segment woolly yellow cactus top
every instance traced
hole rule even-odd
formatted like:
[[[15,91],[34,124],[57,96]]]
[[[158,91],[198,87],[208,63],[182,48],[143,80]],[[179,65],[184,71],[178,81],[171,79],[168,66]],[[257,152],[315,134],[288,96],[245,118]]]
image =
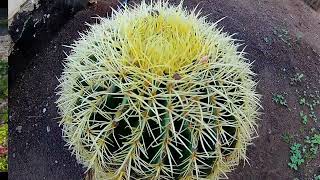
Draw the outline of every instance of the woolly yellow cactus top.
[[[258,115],[259,97],[254,91],[256,83],[252,79],[253,73],[242,52],[237,51],[238,47],[232,37],[216,27],[217,23],[209,23],[194,10],[190,12],[183,9],[181,4],[177,6],[171,6],[166,2],[151,3],[151,4],[142,3],[133,7],[127,7],[113,14],[110,19],[102,18],[99,24],[91,25],[90,30],[71,46],[72,51],[66,60],[64,72],[61,78],[59,97],[57,102],[62,120],[64,138],[78,161],[94,172],[94,179],[218,179],[225,176],[241,159],[246,159],[246,148],[255,132],[256,120]]]
[[[177,72],[183,67],[192,64],[193,60],[198,59],[202,56],[208,55],[209,49],[208,41],[204,40],[204,34],[195,26],[196,20],[185,17],[182,13],[178,13],[172,10],[171,11],[161,8],[147,11],[141,11],[138,17],[124,21],[119,30],[126,40],[125,46],[129,49],[122,55],[123,63],[131,67],[138,67],[137,70],[146,70],[161,76],[162,75],[167,74],[171,75],[176,72]]]

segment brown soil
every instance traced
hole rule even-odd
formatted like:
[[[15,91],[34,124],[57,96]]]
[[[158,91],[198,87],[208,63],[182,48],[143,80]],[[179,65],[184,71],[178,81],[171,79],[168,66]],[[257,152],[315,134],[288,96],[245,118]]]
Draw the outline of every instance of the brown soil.
[[[320,14],[314,11],[303,3],[303,1],[277,0],[244,0],[240,1],[234,0],[227,1],[221,0],[185,0],[186,7],[193,9],[198,3],[204,15],[209,14],[208,20],[213,22],[221,18],[226,17],[219,25],[231,33],[237,33],[235,37],[244,41],[246,45],[247,58],[254,62],[253,69],[257,74],[258,85],[257,90],[262,96],[263,114],[259,123],[259,137],[253,141],[254,145],[250,146],[247,153],[250,165],[242,163],[232,173],[228,174],[230,179],[291,179],[295,178],[304,179],[312,179],[314,174],[320,175],[320,156],[304,165],[297,171],[292,170],[288,167],[289,155],[289,145],[282,140],[283,133],[287,132],[293,135],[296,142],[301,142],[313,126],[319,129],[320,121],[316,122],[309,120],[308,126],[303,126],[298,113],[303,109],[298,103],[299,96],[305,91],[310,93],[320,89]],[[96,14],[104,15],[108,5],[99,3],[93,7],[79,12],[63,26],[53,40],[36,53],[23,72],[18,76],[17,80],[10,88],[10,140],[9,145],[10,179],[80,179],[84,171],[76,162],[74,157],[70,156],[70,152],[63,147],[64,143],[61,137],[61,131],[57,123],[57,109],[54,103],[57,98],[55,94],[55,89],[58,84],[57,78],[62,72],[62,60],[65,56],[62,51],[69,53],[69,49],[62,47],[71,43],[80,36],[76,33],[85,29],[84,22],[95,23],[90,17]],[[287,93],[288,108],[277,105],[271,100],[273,94]],[[292,86],[289,79],[297,73],[303,73],[305,77],[302,83]],[[316,110],[317,115],[320,120],[320,110],[319,105]],[[178,0],[172,2],[178,4]]]

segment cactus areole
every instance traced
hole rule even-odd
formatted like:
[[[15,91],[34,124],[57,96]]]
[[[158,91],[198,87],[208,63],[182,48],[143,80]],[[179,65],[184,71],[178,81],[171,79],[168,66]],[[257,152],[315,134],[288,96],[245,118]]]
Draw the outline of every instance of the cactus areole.
[[[252,78],[254,74],[250,69],[251,65],[244,56],[244,52],[238,50],[240,45],[229,35],[217,27],[217,23],[210,23],[195,10],[189,12],[182,7],[182,3],[174,7],[165,2],[147,4],[143,2],[141,4],[115,11],[110,18],[100,18],[100,23],[93,25],[71,46],[72,50],[65,60],[65,68],[60,80],[58,105],[63,131],[63,136],[68,146],[79,162],[92,171],[95,179],[203,179],[215,179],[224,178],[241,159],[246,159],[246,149],[256,132],[256,122],[259,106],[259,96],[255,91],[256,83]]]

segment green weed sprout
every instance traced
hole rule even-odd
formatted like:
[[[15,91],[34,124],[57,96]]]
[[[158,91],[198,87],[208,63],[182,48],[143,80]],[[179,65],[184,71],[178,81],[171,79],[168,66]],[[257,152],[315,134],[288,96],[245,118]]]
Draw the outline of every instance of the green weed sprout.
[[[189,12],[182,8],[182,3],[174,7],[165,2],[160,2],[150,4],[142,3],[113,13],[110,19],[100,17],[100,23],[94,25],[71,46],[72,50],[65,62],[65,68],[60,81],[57,105],[62,119],[63,137],[79,162],[92,171],[94,179],[218,179],[226,176],[241,159],[246,159],[246,149],[256,134],[256,124],[259,106],[259,95],[255,92],[256,82],[251,78],[255,75],[251,70],[251,65],[245,57],[243,51],[238,51],[240,45],[229,35],[217,27],[217,23],[210,23],[195,10]]]

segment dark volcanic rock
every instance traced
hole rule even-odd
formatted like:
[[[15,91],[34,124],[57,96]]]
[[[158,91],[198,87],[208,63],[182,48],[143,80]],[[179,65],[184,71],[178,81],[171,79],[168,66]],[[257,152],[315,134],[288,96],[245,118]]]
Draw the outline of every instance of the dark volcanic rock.
[[[69,49],[62,45],[69,45],[80,36],[78,32],[87,29],[85,22],[92,23],[96,23],[96,20],[91,17],[104,16],[107,12],[111,12],[110,6],[116,7],[118,1],[110,1],[107,3],[99,3],[77,13],[70,19],[55,33],[51,35],[50,39],[45,39],[42,44],[33,46],[32,42],[25,42],[24,47],[31,49],[26,56],[24,53],[14,54],[20,49],[16,49],[9,58],[11,62],[14,56],[17,63],[24,60],[24,58],[29,58],[23,71],[16,77],[16,82],[10,84],[9,103],[10,111],[9,136],[9,149],[10,153],[9,158],[10,163],[9,174],[9,179],[18,180],[42,179],[59,180],[78,180],[82,179],[84,170],[67,149],[61,135],[61,129],[58,125],[58,116],[55,102],[57,98],[55,92],[58,82],[57,78],[60,77],[63,66],[62,62],[65,57],[64,52],[69,53]],[[10,71],[13,73],[18,64],[11,64]],[[36,50],[31,48],[37,48]]]

